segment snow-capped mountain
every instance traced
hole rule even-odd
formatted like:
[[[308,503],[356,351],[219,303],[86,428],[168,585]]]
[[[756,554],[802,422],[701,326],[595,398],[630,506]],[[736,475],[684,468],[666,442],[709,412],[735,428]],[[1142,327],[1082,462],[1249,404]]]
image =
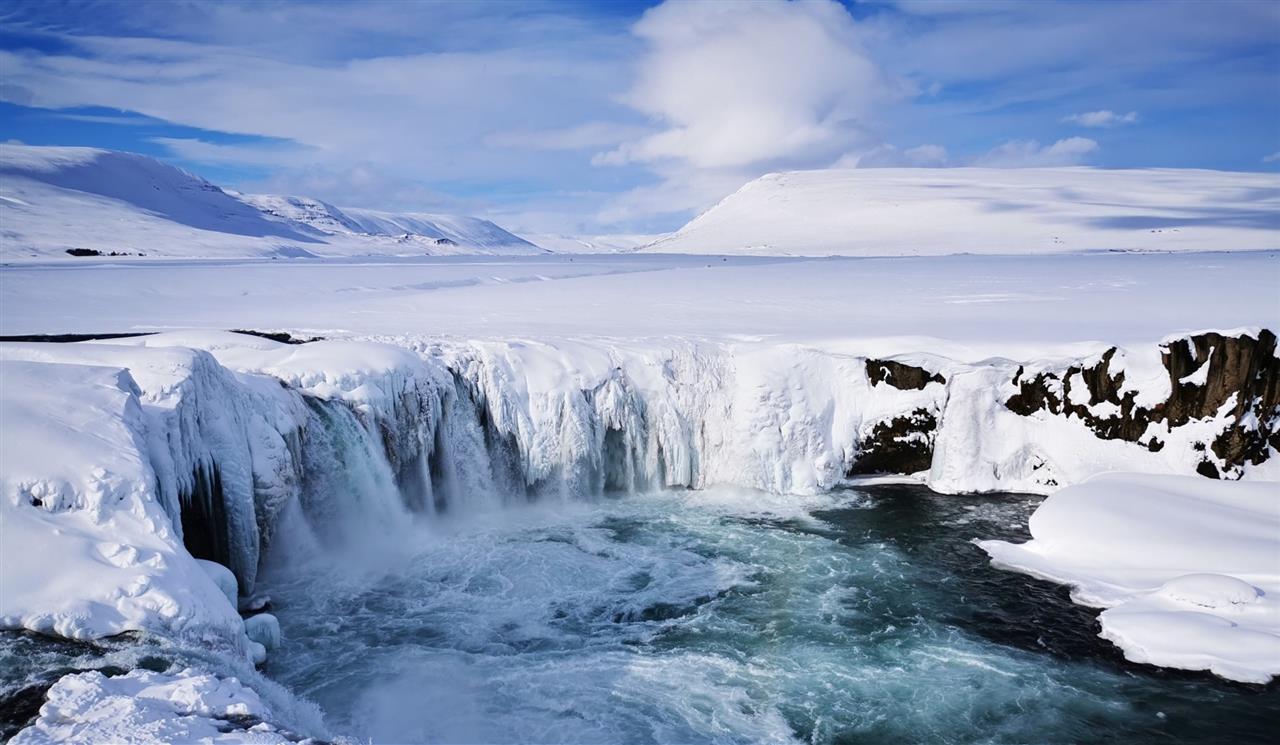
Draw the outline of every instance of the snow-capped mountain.
[[[805,171],[769,174],[749,183],[669,236],[641,249],[649,252],[820,256],[833,255],[860,256],[934,255],[965,253],[1028,254],[1121,250],[1243,250],[1276,248],[1280,242],[1280,175],[1183,169],[1110,170],[1081,168],[993,169],[987,168],[889,168]]]
[[[327,235],[395,239],[401,244],[414,243],[437,249],[453,248],[454,250],[435,250],[430,253],[540,253],[538,246],[509,232],[490,221],[475,217],[421,213],[398,213],[352,208],[339,208],[320,200],[304,197],[274,195],[240,194],[238,198],[276,219],[304,225]]]
[[[88,148],[6,145],[0,146],[0,215],[3,223],[0,250],[5,260],[68,254],[121,254],[187,258],[277,256],[504,254],[537,254],[544,250],[484,219],[464,216],[386,213],[341,208],[307,197],[239,194],[225,190],[193,174],[143,155]]]

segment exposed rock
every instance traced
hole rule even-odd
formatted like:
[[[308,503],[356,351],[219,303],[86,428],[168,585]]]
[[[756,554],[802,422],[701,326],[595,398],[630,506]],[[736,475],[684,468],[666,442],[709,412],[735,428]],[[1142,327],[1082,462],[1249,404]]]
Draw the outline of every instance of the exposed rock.
[[[901,390],[921,390],[929,383],[940,383],[945,384],[945,379],[940,373],[933,373],[920,367],[910,365],[891,360],[884,360],[866,359],[866,371],[868,378],[874,386],[884,382]]]
[[[241,334],[259,337],[286,344],[299,345],[323,340],[323,337],[310,337],[294,336],[287,332],[271,332],[248,329],[232,329],[231,332]]]
[[[1162,345],[1162,361],[1171,381],[1169,398],[1149,408],[1135,405],[1136,391],[1125,391],[1125,372],[1109,370],[1117,349],[1109,348],[1093,366],[1071,366],[1061,373],[1045,371],[1026,379],[1020,367],[1012,382],[1019,390],[1004,403],[1009,410],[1025,417],[1038,412],[1081,419],[1100,438],[1140,442],[1152,423],[1163,423],[1169,430],[1191,422],[1226,415],[1230,422],[1207,446],[1220,463],[1205,459],[1196,470],[1207,477],[1237,476],[1244,463],[1259,464],[1267,459],[1271,447],[1280,450],[1280,360],[1276,355],[1277,337],[1272,331],[1262,330],[1256,338],[1247,334],[1232,337],[1216,333],[1198,334]],[[1088,404],[1070,403],[1084,398],[1071,392],[1081,382],[1088,390]],[[1110,416],[1095,415],[1093,407],[1103,403],[1112,404]],[[1155,452],[1163,447],[1162,441],[1152,438],[1144,444]]]
[[[910,474],[929,469],[933,459],[933,443],[938,421],[934,414],[923,408],[918,408],[908,415],[900,416],[875,425],[871,434],[859,443],[859,456],[846,475],[863,475],[879,473],[893,473]]]
[[[40,334],[6,335],[0,336],[0,342],[32,342],[55,343],[74,343],[83,341],[116,339],[138,337],[152,335],[156,332],[131,332],[129,333],[101,333],[79,334]]]

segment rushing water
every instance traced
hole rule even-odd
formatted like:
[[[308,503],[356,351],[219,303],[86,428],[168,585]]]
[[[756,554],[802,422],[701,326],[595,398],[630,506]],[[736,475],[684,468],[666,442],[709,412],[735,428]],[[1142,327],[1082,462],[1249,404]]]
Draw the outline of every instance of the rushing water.
[[[734,490],[636,495],[586,503],[520,507],[472,515],[434,516],[401,535],[374,538],[350,551],[307,554],[286,538],[279,541],[263,580],[284,630],[286,644],[269,659],[265,673],[321,706],[335,731],[381,742],[915,742],[1250,741],[1275,732],[1280,719],[1279,691],[1132,665],[1097,637],[1093,611],[1070,604],[1063,589],[991,568],[971,538],[1021,538],[1036,499],[1020,496],[948,497],[910,486],[875,486],[802,500]]]

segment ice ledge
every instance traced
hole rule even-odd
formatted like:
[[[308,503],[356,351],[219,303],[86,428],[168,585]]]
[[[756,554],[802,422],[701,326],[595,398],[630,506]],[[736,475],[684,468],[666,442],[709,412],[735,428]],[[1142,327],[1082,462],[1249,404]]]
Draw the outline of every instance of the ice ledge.
[[[1280,495],[1280,482],[1225,482],[1193,477],[1112,473],[1100,475],[1050,496],[1030,519],[1033,540],[1020,545],[999,541],[979,541],[995,566],[1070,585],[1076,603],[1102,608],[1100,636],[1119,646],[1130,661],[1187,670],[1206,670],[1226,679],[1261,684],[1280,674]]]

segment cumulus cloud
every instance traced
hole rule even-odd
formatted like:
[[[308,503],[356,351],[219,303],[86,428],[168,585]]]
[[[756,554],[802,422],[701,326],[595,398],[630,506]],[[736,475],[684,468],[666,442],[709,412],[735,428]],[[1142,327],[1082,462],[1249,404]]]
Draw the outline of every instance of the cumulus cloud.
[[[975,165],[1010,168],[1078,165],[1089,155],[1098,150],[1098,143],[1091,139],[1080,137],[1070,137],[1045,146],[1034,140],[1010,141],[998,146],[976,160]]]
[[[642,165],[656,175],[657,182],[634,188],[607,202],[597,215],[605,223],[700,210],[766,171],[827,166],[841,154],[874,147],[880,138],[873,133],[881,106],[909,97],[915,90],[883,72],[865,49],[862,30],[845,7],[831,0],[759,0],[750,3],[668,2],[647,11],[631,30],[645,47],[635,67],[635,81],[620,100],[653,122],[653,130],[596,155],[592,162],[599,166]]]
[[[1089,128],[1108,128],[1132,124],[1138,121],[1138,115],[1136,111],[1131,111],[1125,114],[1118,114],[1109,110],[1094,111],[1074,114],[1064,118],[1063,122],[1070,123]]]
[[[839,152],[860,135],[859,121],[895,91],[864,50],[854,20],[844,8],[829,0],[761,0],[750,3],[667,3],[647,11],[632,30],[648,47],[639,62],[637,80],[623,100],[662,126],[661,131],[629,142],[597,158],[599,164],[677,160],[698,168],[741,167],[768,161]]]

